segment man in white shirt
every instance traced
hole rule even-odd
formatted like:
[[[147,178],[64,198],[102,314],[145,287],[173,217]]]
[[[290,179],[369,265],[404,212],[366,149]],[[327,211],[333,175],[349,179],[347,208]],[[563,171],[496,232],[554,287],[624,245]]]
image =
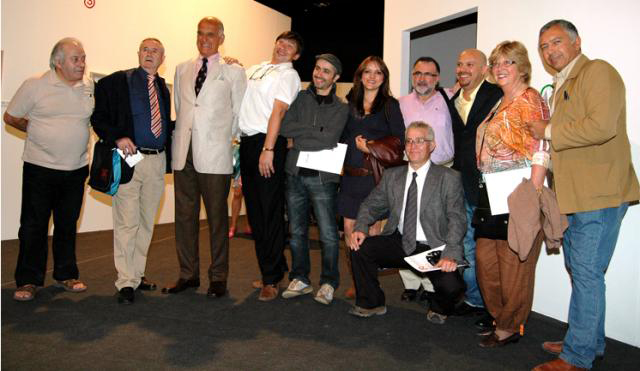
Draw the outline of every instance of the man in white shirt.
[[[85,53],[79,39],[66,38],[57,42],[51,53],[50,70],[40,76],[27,79],[18,90],[10,102],[4,115],[4,122],[27,134],[23,156],[22,202],[19,233],[20,247],[15,276],[17,288],[13,299],[20,301],[29,301],[35,297],[36,288],[44,284],[48,249],[47,236],[52,213],[54,226],[52,250],[54,258],[53,278],[57,281],[57,285],[70,292],[86,291],[87,286],[78,280],[79,274],[75,256],[76,227],[83,199],[85,181],[88,174],[87,148],[89,136],[89,119],[94,107],[94,83],[85,76]]]
[[[248,219],[251,226],[259,265],[262,276],[262,286],[259,297],[260,301],[270,301],[278,296],[278,284],[288,269],[283,252],[285,241],[284,207],[286,139],[278,134],[283,117],[300,90],[300,79],[297,72],[293,69],[292,61],[297,60],[302,52],[303,44],[302,38],[295,32],[287,31],[277,36],[271,60],[251,67],[247,71],[247,88],[240,112],[239,126],[241,131],[240,158],[241,173]]]
[[[460,175],[457,171],[431,162],[430,155],[435,148],[433,129],[423,122],[415,122],[410,124],[406,132],[405,149],[409,165],[387,169],[378,185],[361,205],[356,222],[351,245],[351,257],[356,293],[356,304],[349,313],[360,318],[386,314],[385,297],[378,281],[378,268],[411,268],[403,258],[446,245],[436,266],[442,269],[426,273],[434,286],[435,292],[426,318],[433,323],[442,325],[464,293],[465,285],[456,267],[463,261],[463,239],[466,229],[466,220]],[[388,221],[380,235],[367,238],[368,226],[388,214]]]

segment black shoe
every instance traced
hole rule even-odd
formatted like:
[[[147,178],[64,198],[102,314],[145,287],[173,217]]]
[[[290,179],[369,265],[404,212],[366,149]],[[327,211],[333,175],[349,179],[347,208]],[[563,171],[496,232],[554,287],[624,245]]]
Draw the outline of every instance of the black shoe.
[[[143,276],[139,285],[137,288],[137,290],[148,291],[153,291],[157,289],[157,285],[154,283],[150,281],[146,280],[145,276],[144,278]]]
[[[495,329],[494,318],[488,313],[475,322],[475,325],[478,329],[483,330],[491,330]]]
[[[227,283],[226,281],[213,281],[215,282],[211,282],[207,292],[207,297],[212,298],[217,298],[221,297],[225,295],[227,291],[226,289]]]
[[[421,302],[428,301],[430,302],[434,293],[424,290],[423,290],[420,295],[419,300]]]
[[[118,303],[121,304],[133,304],[135,297],[134,289],[131,287],[125,287],[121,289],[120,289],[118,293]]]
[[[473,316],[484,315],[488,314],[485,308],[472,306],[467,303],[463,301],[455,307],[454,311],[454,315],[457,316]]]
[[[401,301],[413,301],[415,300],[417,296],[418,290],[410,289],[405,289],[403,293],[401,295]]]
[[[196,288],[200,286],[200,282],[199,279],[193,279],[187,280],[183,279],[179,279],[173,286],[169,286],[162,289],[162,294],[175,294],[183,291],[189,288]]]

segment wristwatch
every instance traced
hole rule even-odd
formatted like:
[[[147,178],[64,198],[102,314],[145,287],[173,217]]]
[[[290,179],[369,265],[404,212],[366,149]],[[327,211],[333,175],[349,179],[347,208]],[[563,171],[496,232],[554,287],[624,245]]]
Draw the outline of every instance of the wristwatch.
[[[262,151],[273,151],[274,149],[275,148],[270,148],[264,147],[263,146]]]

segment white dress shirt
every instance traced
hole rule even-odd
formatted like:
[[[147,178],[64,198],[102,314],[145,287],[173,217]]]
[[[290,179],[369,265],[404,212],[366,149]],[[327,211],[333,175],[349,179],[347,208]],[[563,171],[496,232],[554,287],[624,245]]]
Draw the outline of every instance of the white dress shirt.
[[[428,160],[423,166],[416,170],[415,170],[408,164],[408,171],[406,179],[403,200],[403,207],[400,216],[398,226],[398,230],[401,234],[403,233],[404,219],[406,204],[407,193],[413,178],[413,172],[417,173],[416,181],[417,183],[417,204],[418,216],[416,221],[417,225],[416,234],[416,241],[427,244],[427,239],[420,223],[420,205],[422,192],[426,177],[431,164],[431,160]]]
[[[272,64],[268,62],[264,62],[261,64],[253,66],[247,70],[247,87],[243,101],[240,109],[239,120],[239,127],[242,132],[248,135],[253,135],[259,133],[267,133],[269,119],[276,99],[289,105],[294,101],[300,89],[301,83],[298,75],[291,62],[276,64]]]

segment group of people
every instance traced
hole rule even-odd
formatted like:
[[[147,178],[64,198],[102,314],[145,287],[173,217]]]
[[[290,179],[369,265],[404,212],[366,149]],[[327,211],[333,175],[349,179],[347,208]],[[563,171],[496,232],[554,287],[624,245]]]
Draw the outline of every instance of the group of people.
[[[626,126],[624,85],[617,71],[604,60],[591,60],[581,54],[581,40],[573,23],[554,19],[540,29],[538,49],[547,68],[554,71],[554,93],[548,103],[530,85],[531,65],[526,48],[519,41],[503,41],[487,56],[474,48],[460,52],[456,68],[458,90],[439,87],[440,65],[431,57],[420,57],[412,67],[412,93],[397,100],[390,94],[388,69],[381,57],[369,56],[358,67],[346,102],[336,96],[336,82],[342,73],[342,63],[333,53],[317,55],[310,85],[300,92],[301,81],[292,64],[303,53],[303,38],[290,30],[278,36],[270,60],[246,69],[219,56],[218,49],[225,39],[223,23],[215,17],[205,17],[197,25],[197,57],[177,66],[174,80],[175,124],[171,119],[169,89],[157,72],[165,57],[162,41],[149,37],[139,44],[139,67],[113,73],[94,83],[85,77],[85,53],[78,39],[63,38],[52,49],[49,72],[23,82],[4,114],[5,123],[26,132],[15,300],[31,301],[44,283],[48,222],[52,212],[54,220],[53,252],[55,284],[73,293],[88,289],[79,278],[75,257],[75,235],[88,169],[87,151],[89,121],[100,138],[127,156],[140,152],[145,158],[133,167],[122,161],[120,187],[113,197],[114,255],[119,303],[133,304],[136,290],[155,290],[157,285],[145,278],[146,260],[157,210],[164,188],[164,174],[173,170],[175,183],[175,233],[179,278],[161,291],[169,295],[200,286],[198,246],[200,202],[205,204],[210,238],[209,298],[227,294],[229,234],[227,201],[234,165],[232,142],[239,137],[240,174],[261,277],[253,286],[260,289],[258,301],[271,301],[280,295],[279,285],[288,270],[290,283],[281,295],[286,299],[312,293],[308,233],[311,207],[317,221],[322,246],[320,283],[313,299],[328,306],[339,284],[339,235],[336,214],[342,217],[353,286],[345,294],[356,298],[349,313],[360,318],[386,314],[385,297],[377,278],[380,268],[399,268],[405,287],[402,300],[415,300],[422,285],[429,301],[428,321],[442,325],[451,314],[486,313],[477,323],[481,328],[479,345],[488,349],[518,342],[532,306],[535,268],[544,238],[549,246],[562,244],[573,287],[569,311],[569,328],[563,342],[545,342],[542,347],[560,358],[534,368],[538,370],[588,369],[604,351],[605,275],[628,204],[640,198],[640,190],[632,164]],[[530,169],[530,178],[510,195],[511,214],[491,215],[484,175],[515,169]],[[300,153],[334,149],[339,142],[348,145],[342,175],[299,166]],[[445,245],[433,272],[419,273],[403,258]],[[290,272],[283,252],[286,243],[285,204],[288,215],[292,267]]]

